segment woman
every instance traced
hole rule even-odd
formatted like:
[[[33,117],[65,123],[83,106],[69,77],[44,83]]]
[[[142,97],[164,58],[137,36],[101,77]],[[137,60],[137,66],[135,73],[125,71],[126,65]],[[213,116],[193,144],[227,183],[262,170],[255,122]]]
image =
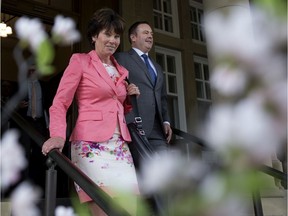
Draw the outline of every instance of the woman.
[[[86,54],[73,54],[60,82],[59,86],[52,105],[49,110],[50,114],[50,138],[43,144],[42,151],[45,155],[54,148],[62,150],[65,142],[66,132],[66,116],[67,110],[71,104],[74,97],[74,95],[78,106],[78,118],[74,129],[70,137],[71,145],[71,156],[72,162],[88,175],[96,184],[113,197],[117,196],[117,190],[121,189],[127,191],[139,194],[136,174],[131,154],[126,143],[131,140],[125,120],[124,113],[132,108],[127,101],[127,95],[140,94],[139,89],[133,84],[128,85],[125,80],[128,74],[127,70],[118,64],[112,55],[116,50],[120,43],[120,35],[124,30],[124,22],[122,18],[112,10],[107,8],[96,11],[88,25],[88,38],[94,49]],[[106,215],[77,184],[76,188],[81,202],[88,202],[93,215]]]

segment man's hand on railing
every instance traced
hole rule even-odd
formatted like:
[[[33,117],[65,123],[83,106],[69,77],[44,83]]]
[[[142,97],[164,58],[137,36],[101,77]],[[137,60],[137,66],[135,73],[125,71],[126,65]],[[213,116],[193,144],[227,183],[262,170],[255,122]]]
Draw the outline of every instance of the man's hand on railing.
[[[63,146],[64,148],[65,141],[66,140],[60,137],[52,137],[50,138],[46,141],[44,143],[42,147],[42,152],[45,156],[53,149],[60,149],[58,150],[62,152]]]

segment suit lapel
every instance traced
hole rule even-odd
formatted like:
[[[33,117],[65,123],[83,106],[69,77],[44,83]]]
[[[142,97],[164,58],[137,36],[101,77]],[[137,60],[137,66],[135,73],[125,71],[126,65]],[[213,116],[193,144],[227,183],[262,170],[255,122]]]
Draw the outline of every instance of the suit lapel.
[[[144,62],[141,58],[135,51],[136,50],[131,49],[129,52],[129,53],[131,56],[131,57],[137,64],[142,70],[143,71],[145,71],[145,74],[146,76],[149,80],[152,86],[153,86],[153,82],[148,70],[147,67]],[[154,62],[153,64],[155,65]]]

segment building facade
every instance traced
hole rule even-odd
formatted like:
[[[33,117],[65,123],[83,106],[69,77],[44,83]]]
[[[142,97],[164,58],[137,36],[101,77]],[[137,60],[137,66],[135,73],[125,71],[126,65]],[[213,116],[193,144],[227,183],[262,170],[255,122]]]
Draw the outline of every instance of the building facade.
[[[202,16],[204,12],[204,2],[200,0],[155,0],[151,1],[143,0],[109,0],[105,1],[89,0],[82,1],[76,0],[32,0],[28,1],[6,0],[2,0],[1,21],[8,22],[12,27],[19,16],[39,17],[46,24],[47,30],[53,25],[54,17],[58,14],[71,17],[75,20],[82,35],[82,41],[70,47],[57,47],[55,61],[56,69],[55,74],[64,70],[72,53],[77,52],[87,52],[89,49],[85,36],[86,25],[93,12],[102,7],[110,7],[119,13],[126,21],[126,30],[122,38],[120,51],[129,49],[130,45],[128,41],[127,30],[132,23],[138,20],[147,20],[154,28],[154,46],[151,54],[162,67],[165,74],[170,113],[172,126],[181,130],[191,133],[195,132],[198,124],[204,117],[212,102],[209,80],[209,70],[208,57],[204,33],[204,28],[202,24]],[[2,80],[17,80],[17,67],[13,58],[13,48],[17,43],[17,39],[15,33],[11,35],[1,39],[2,62],[1,67],[1,76]]]

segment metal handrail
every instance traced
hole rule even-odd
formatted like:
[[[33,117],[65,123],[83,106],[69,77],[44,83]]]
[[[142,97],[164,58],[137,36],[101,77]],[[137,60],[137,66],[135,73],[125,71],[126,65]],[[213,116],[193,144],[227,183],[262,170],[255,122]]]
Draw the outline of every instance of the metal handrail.
[[[52,149],[48,154],[49,157],[53,159],[58,166],[74,181],[79,185],[104,212],[110,216],[128,216],[130,215],[126,210],[121,207],[106,193],[97,185],[84,173],[77,167],[73,164],[69,158],[68,158],[57,149]],[[13,112],[11,116],[12,119],[36,142],[39,147],[42,147],[42,144],[46,141],[44,137],[21,116],[17,112]]]
[[[274,177],[275,178],[279,179],[285,183],[287,186],[287,174],[276,169],[268,166],[267,165],[263,165],[257,169],[261,170],[260,171],[265,173],[269,175]]]

